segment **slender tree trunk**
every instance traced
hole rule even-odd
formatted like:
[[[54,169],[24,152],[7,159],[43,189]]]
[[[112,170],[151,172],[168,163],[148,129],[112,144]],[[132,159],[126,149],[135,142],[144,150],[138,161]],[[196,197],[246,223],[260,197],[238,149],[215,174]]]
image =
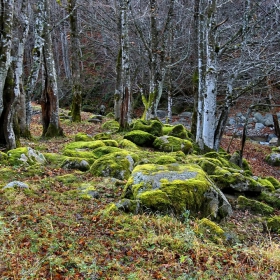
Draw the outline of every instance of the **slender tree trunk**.
[[[26,95],[22,80],[23,70],[24,49],[29,30],[29,18],[27,14],[27,0],[22,0],[22,6],[20,12],[20,16],[21,28],[18,34],[19,38],[18,39],[19,43],[18,44],[18,50],[16,59],[15,70],[14,69],[15,75],[15,93],[16,101],[15,99],[16,105],[15,114],[15,123],[18,127],[19,134],[23,137],[30,138],[31,136],[30,131],[28,128],[26,121]]]
[[[80,54],[78,30],[78,18],[76,6],[76,0],[68,0],[68,8],[70,15],[69,20],[70,18],[71,40],[71,55],[72,77],[73,82],[72,87],[72,103],[71,114],[73,122],[81,122],[81,110],[82,98],[80,78],[80,62],[81,58]]]
[[[41,98],[42,116],[43,132],[42,136],[47,137],[63,136],[63,131],[60,126],[59,111],[59,102],[58,93],[56,72],[53,54],[52,41],[51,34],[46,21],[45,27],[46,33],[45,39],[45,43],[43,48],[44,70],[45,77],[44,80],[44,89]],[[45,9],[48,21],[50,16],[49,4],[49,0],[44,0],[45,4]]]
[[[127,129],[131,121],[131,104],[132,100],[131,92],[130,71],[129,48],[128,24],[128,10],[129,0],[122,0],[121,5],[121,34],[122,64],[121,62],[122,70],[122,97],[121,108],[120,125],[121,129]]]

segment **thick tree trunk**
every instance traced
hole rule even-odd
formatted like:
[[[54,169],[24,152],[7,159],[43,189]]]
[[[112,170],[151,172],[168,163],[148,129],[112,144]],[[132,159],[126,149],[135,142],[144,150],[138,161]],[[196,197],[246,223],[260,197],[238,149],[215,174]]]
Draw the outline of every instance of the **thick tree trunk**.
[[[0,118],[4,109],[3,96],[3,92],[5,85],[7,74],[12,61],[11,57],[12,39],[13,15],[14,17],[14,0],[8,0],[4,1],[1,1],[0,6],[1,4],[0,25]]]
[[[3,101],[4,109],[0,118],[0,122],[2,125],[0,131],[0,143],[6,145],[7,150],[8,150],[16,148],[16,139],[15,134],[13,128],[14,106],[15,99],[14,88],[14,81],[12,68],[10,67],[8,71],[7,76],[5,81],[5,85],[3,90],[4,92],[3,97]]]

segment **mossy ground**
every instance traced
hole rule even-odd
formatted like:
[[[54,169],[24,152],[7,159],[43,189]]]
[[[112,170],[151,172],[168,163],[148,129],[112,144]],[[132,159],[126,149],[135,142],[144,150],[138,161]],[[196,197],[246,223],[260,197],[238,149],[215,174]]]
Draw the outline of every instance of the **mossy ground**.
[[[235,215],[220,225],[228,237],[224,243],[214,243],[208,235],[195,233],[200,221],[185,214],[182,219],[152,213],[137,215],[127,214],[120,211],[112,211],[107,215],[101,215],[107,206],[118,201],[123,190],[124,182],[118,180],[91,176],[89,172],[76,172],[59,168],[61,154],[66,143],[74,140],[74,135],[83,131],[91,135],[97,134],[100,128],[84,121],[83,114],[83,124],[77,124],[63,121],[61,125],[67,137],[40,140],[41,126],[38,119],[33,119],[32,132],[35,136],[32,141],[28,140],[30,146],[51,154],[46,165],[39,167],[11,166],[1,163],[0,176],[2,186],[13,180],[19,180],[29,185],[29,189],[20,189],[0,190],[0,244],[1,248],[0,261],[0,279],[79,279],[83,280],[88,279],[135,279],[139,280],[160,279],[279,279],[280,262],[279,235],[262,232],[255,216],[236,210]],[[94,187],[100,194],[100,199],[81,197],[80,188],[85,182]],[[153,151],[147,149],[146,154],[147,158],[153,159]],[[57,154],[59,158],[56,162],[53,154]],[[183,159],[178,153],[175,157]],[[235,243],[235,234],[239,240]]]

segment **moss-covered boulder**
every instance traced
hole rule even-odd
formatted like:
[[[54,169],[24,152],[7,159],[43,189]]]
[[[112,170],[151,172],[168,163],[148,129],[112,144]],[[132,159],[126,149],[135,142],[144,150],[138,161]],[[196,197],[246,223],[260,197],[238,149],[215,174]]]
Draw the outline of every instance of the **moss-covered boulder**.
[[[180,215],[189,209],[192,215],[205,217],[210,216],[217,219],[222,218],[226,216],[231,215],[232,211],[231,207],[227,200],[220,190],[211,182],[204,171],[197,165],[187,164],[189,165],[177,164],[162,165],[150,164],[136,166],[131,175],[125,187],[123,194],[123,198],[139,201],[142,210],[149,209],[149,211],[159,211],[165,213],[173,213]]]
[[[94,162],[90,169],[90,173],[95,176],[106,177],[113,177],[121,180],[128,179],[138,159],[137,155],[124,150],[119,152],[115,152],[105,155],[98,159]]]
[[[273,192],[263,191],[258,198],[260,201],[264,202],[274,208],[280,209],[280,192],[276,191],[277,192]]]
[[[111,132],[115,132],[119,130],[120,126],[118,122],[114,120],[109,120],[105,122],[104,122],[101,127],[102,127],[103,130],[106,130]]]
[[[130,132],[129,132],[124,135],[124,139],[126,139],[134,143],[139,146],[152,146],[154,141],[156,137],[149,133],[144,131],[138,130],[134,130]]]
[[[266,215],[272,214],[274,211],[274,209],[270,206],[262,202],[260,202],[256,200],[250,199],[243,196],[239,196],[237,200],[238,205],[239,209],[245,210],[249,210],[255,213]]]
[[[162,137],[157,137],[153,143],[153,146],[157,149],[161,151],[168,152],[182,151],[186,154],[188,154],[192,152],[193,148],[192,142],[188,140],[183,139],[171,136],[160,136]]]
[[[117,147],[119,146],[118,142],[115,140],[109,139],[105,139],[101,141],[103,141],[103,142],[106,146]]]
[[[267,221],[267,226],[270,231],[275,232],[279,234],[280,234],[280,216],[276,216],[269,218]]]
[[[116,147],[108,146],[103,146],[105,147],[100,147],[93,150],[92,152],[95,158],[99,158],[107,154],[118,152],[120,152],[123,150],[121,149]]]
[[[91,136],[85,133],[80,132],[76,134],[75,137],[75,141],[82,141],[86,142],[87,141],[91,141],[93,140]]]
[[[7,153],[8,157],[8,160],[9,164],[14,165],[20,165],[24,164],[28,165],[41,164],[45,164],[46,162],[46,160],[43,154],[29,147],[22,147],[20,148],[19,148],[11,150]]]
[[[119,143],[119,147],[124,149],[131,150],[139,150],[139,148],[136,144],[131,141],[127,139],[122,139]]]
[[[183,139],[185,139],[189,138],[188,133],[186,129],[182,124],[179,124],[174,126],[170,125],[164,125],[163,129],[163,133],[164,135],[168,135]]]
[[[65,159],[61,166],[62,168],[67,169],[76,169],[82,171],[86,171],[90,169],[90,165],[89,162],[84,159],[78,158],[68,158],[66,159]]]
[[[136,120],[132,125],[132,130],[139,130],[147,132],[155,136],[159,136],[163,135],[163,125],[160,121],[156,120],[145,121],[143,120]]]
[[[225,168],[217,166],[214,171],[214,174],[210,176],[219,188],[224,191],[239,192],[246,192],[257,195],[261,193],[262,190],[264,190],[264,186],[259,182],[252,177],[250,176],[245,175],[242,171],[243,170]]]
[[[280,166],[280,153],[272,152],[272,153],[266,156],[265,160],[269,165],[274,166]]]
[[[87,141],[73,142],[68,144],[64,147],[63,154],[64,155],[72,157],[88,158],[92,158],[94,157],[92,153],[93,150],[99,147],[101,147],[106,146],[104,142],[100,140],[95,140],[97,141]]]

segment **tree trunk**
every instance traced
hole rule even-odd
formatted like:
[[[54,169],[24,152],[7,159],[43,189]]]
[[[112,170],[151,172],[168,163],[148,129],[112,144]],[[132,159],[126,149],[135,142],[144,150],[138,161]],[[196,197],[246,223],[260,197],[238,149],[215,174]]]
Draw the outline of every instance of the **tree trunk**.
[[[81,112],[82,96],[81,92],[80,73],[80,59],[81,61],[80,53],[79,42],[78,31],[78,19],[76,5],[76,0],[68,0],[68,8],[70,15],[69,20],[70,18],[70,26],[71,32],[70,31],[71,40],[71,55],[72,77],[73,81],[72,90],[72,101],[71,114],[73,122],[81,122]]]
[[[56,72],[54,62],[51,34],[47,24],[45,27],[46,33],[45,39],[45,43],[43,48],[44,70],[45,77],[44,80],[44,88],[41,99],[42,115],[43,132],[42,136],[46,137],[50,137],[63,136],[63,131],[60,126],[59,113],[59,102],[58,93]],[[45,9],[48,20],[50,15],[49,4],[49,0],[45,0]]]
[[[20,23],[21,28],[18,33],[19,41],[18,46],[18,50],[16,60],[15,71],[14,69],[15,75],[15,87],[16,107],[15,111],[16,113],[15,118],[15,122],[18,127],[18,131],[20,136],[27,138],[31,138],[31,134],[29,128],[27,124],[26,111],[26,95],[22,80],[23,70],[24,48],[26,40],[28,35],[29,29],[29,22],[27,12],[27,0],[22,0],[22,6],[20,12],[20,19],[21,25]]]

